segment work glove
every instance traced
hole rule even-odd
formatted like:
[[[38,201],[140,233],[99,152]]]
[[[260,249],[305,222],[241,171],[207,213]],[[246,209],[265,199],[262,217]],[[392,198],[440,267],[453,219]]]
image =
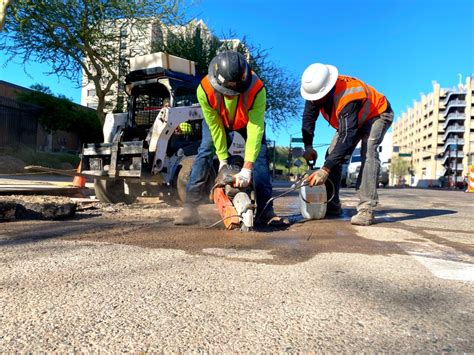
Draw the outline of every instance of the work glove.
[[[325,183],[330,173],[323,168],[321,168],[310,175],[307,179],[308,182],[309,180],[309,184],[310,186],[321,185]]]
[[[251,182],[252,176],[252,170],[251,170],[247,168],[242,168],[240,172],[238,174],[234,175],[234,187],[245,188],[249,186]]]
[[[221,169],[228,165],[228,163],[227,159],[222,159],[224,160],[220,160],[219,163],[219,167],[218,172],[222,170]]]
[[[315,163],[317,159],[317,153],[315,149],[314,150],[312,146],[306,146],[305,149],[304,156],[303,154],[304,159],[308,162],[313,161],[311,162]]]

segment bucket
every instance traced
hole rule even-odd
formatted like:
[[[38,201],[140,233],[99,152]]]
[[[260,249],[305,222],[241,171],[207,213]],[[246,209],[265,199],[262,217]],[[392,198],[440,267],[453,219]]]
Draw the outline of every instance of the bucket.
[[[324,184],[320,185],[311,187],[308,185],[303,186],[300,190],[299,198],[300,202],[300,209],[302,216],[306,219],[321,219],[325,217],[327,206],[327,193],[326,188]]]

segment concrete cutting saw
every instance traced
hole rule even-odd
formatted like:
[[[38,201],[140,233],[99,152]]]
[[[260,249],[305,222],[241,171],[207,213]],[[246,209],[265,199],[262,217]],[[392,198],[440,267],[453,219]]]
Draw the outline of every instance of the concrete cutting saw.
[[[254,228],[254,223],[256,208],[254,192],[252,188],[237,188],[233,186],[234,176],[240,171],[240,167],[235,165],[227,165],[220,170],[216,179],[216,183],[211,192],[211,196],[218,209],[219,213],[222,218],[219,222],[223,222],[226,229],[230,230],[235,229],[239,229],[242,231],[250,231]]]

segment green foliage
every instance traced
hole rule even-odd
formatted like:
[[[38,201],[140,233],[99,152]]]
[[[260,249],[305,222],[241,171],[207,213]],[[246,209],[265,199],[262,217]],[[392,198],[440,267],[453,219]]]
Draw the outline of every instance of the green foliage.
[[[26,165],[38,165],[38,162],[41,162],[41,166],[52,168],[63,169],[63,164],[68,163],[75,167],[79,164],[80,159],[81,158],[77,155],[62,153],[53,153],[39,152],[27,146],[21,145],[18,149],[8,154],[22,160]]]
[[[249,60],[250,66],[264,82],[267,92],[267,102],[266,119],[276,128],[280,127],[292,117],[298,116],[301,108],[301,102],[299,94],[299,85],[297,79],[269,59],[269,51],[251,43],[245,36],[240,40],[221,40],[204,27],[194,22],[190,22],[184,31],[178,33],[168,30],[165,37],[167,41],[160,41],[153,44],[153,51],[160,51],[195,61],[197,70],[202,75],[207,74],[209,63],[219,53],[226,50],[235,50],[245,55]],[[236,34],[230,32],[225,38],[237,38]]]
[[[252,68],[262,80],[265,85],[267,93],[267,100],[266,119],[269,119],[275,129],[284,125],[291,117],[299,116],[301,107],[301,101],[299,91],[299,84],[297,79],[269,59],[269,52],[261,47],[253,44],[244,36],[242,40],[237,47],[237,51],[245,55],[250,55],[249,63]]]
[[[181,0],[116,0],[112,1],[94,0],[42,1],[16,0],[7,13],[4,31],[0,37],[0,51],[7,53],[6,60],[19,59],[25,64],[29,62],[47,63],[51,68],[50,73],[76,81],[80,86],[83,72],[89,82],[94,83],[98,100],[97,114],[102,123],[105,117],[106,95],[113,93],[112,89],[120,78],[117,68],[124,57],[120,44],[126,32],[139,38],[144,35],[151,22],[173,23],[177,21]],[[127,53],[129,57],[138,53]]]
[[[273,162],[275,156],[275,169],[283,171],[283,175],[288,175],[288,167],[287,163],[288,159],[289,149],[288,147],[281,147],[277,146],[274,155],[273,147],[269,147],[268,153],[270,158],[270,161]],[[301,157],[296,159],[292,159],[292,164],[290,168],[290,174],[296,175],[297,174],[301,174],[305,172],[308,168],[305,159]],[[300,167],[296,167],[294,164],[297,159],[302,163]]]
[[[120,95],[121,96],[118,96],[116,105],[114,108],[113,113],[121,113],[125,111],[125,101],[124,96]]]
[[[393,155],[391,159],[390,168],[390,173],[392,177],[392,179],[397,178],[401,178],[407,175],[408,174],[411,163],[410,161],[402,158],[397,155]]]
[[[205,28],[194,21],[188,24],[184,31],[176,31],[170,28],[165,29],[166,35],[163,37],[167,39],[163,41],[158,41],[152,44],[152,52],[163,52],[190,60],[196,62],[196,69],[199,74],[203,76],[207,73],[210,61],[215,57],[222,46],[222,42]]]
[[[47,87],[35,83],[31,88],[34,91],[18,93],[18,101],[36,105],[41,108],[39,120],[43,127],[48,131],[56,131],[61,130],[76,133],[82,142],[86,142],[95,141],[101,138],[101,125],[94,111],[85,109],[75,104],[69,99],[61,95],[57,96],[53,96],[51,90]]]

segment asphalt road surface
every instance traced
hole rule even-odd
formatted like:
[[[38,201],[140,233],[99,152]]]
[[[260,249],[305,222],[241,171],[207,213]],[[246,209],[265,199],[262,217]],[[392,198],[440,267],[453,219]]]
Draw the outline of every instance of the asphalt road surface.
[[[247,233],[205,227],[218,219],[213,205],[201,206],[202,224],[195,227],[178,227],[171,224],[180,209],[145,199],[132,206],[105,206],[83,205],[74,219],[63,221],[21,221],[0,223],[0,352],[26,351],[71,351],[274,352],[355,351],[434,352],[474,352],[474,195],[460,192],[410,189],[382,189],[377,224],[369,227],[351,227],[349,220],[358,199],[353,190],[342,190],[345,212],[343,218],[304,222],[298,215],[298,199],[294,194],[276,201],[276,209],[294,222],[288,230],[263,230]],[[284,191],[281,184],[275,192]]]

